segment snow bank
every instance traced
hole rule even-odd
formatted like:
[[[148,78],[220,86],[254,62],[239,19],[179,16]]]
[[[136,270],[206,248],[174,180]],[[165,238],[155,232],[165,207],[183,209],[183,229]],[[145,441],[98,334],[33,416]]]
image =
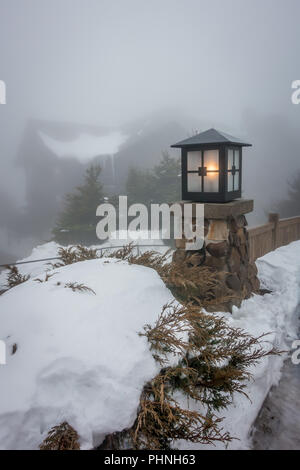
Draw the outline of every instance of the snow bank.
[[[17,286],[0,297],[0,338],[7,344],[7,364],[0,367],[0,449],[36,449],[51,427],[66,420],[79,432],[82,448],[90,448],[101,441],[105,434],[133,425],[140,394],[144,383],[156,374],[159,369],[150,352],[146,339],[137,335],[145,324],[156,320],[162,305],[171,300],[171,295],[155,271],[141,266],[135,266],[109,259],[84,261],[54,270],[55,275],[43,283],[32,280]],[[95,291],[96,295],[91,292],[74,292],[63,285],[69,282],[82,283]],[[11,354],[14,343],[17,347],[16,354]],[[48,246],[46,255],[55,246]],[[41,266],[34,268],[36,275]]]
[[[297,337],[297,308],[300,302],[300,240],[268,254],[257,260],[258,273],[262,286],[273,292],[263,296],[255,295],[242,303],[241,308],[234,308],[233,314],[222,313],[231,326],[241,328],[255,336],[259,336],[265,333],[272,332],[267,340],[282,350],[288,350],[291,342]],[[220,416],[224,417],[223,429],[239,439],[232,442],[227,448],[232,449],[246,449],[251,447],[250,430],[272,385],[276,385],[280,379],[282,366],[286,355],[278,357],[267,357],[251,370],[254,380],[250,382],[246,391],[252,402],[242,395],[235,395],[233,404],[227,410],[220,412]],[[202,446],[184,442],[176,443],[179,448],[188,449],[210,448],[210,446]],[[224,448],[223,444],[217,444],[215,448]]]

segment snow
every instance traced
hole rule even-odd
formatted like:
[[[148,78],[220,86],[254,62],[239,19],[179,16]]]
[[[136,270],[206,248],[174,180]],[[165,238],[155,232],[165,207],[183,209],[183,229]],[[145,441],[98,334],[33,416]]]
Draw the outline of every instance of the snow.
[[[34,248],[29,256],[21,259],[16,262],[27,262],[36,260],[40,259],[53,258],[58,256],[57,252],[58,252],[59,245],[55,242],[51,242],[45,243]],[[49,263],[53,262],[54,263],[59,260],[54,260],[52,261],[44,261],[19,265],[18,268],[20,274],[24,275],[37,276],[43,274],[48,267],[49,269]],[[0,290],[5,287],[6,283],[7,271],[5,270],[0,273]]]
[[[34,282],[35,277],[44,278],[47,262],[19,265],[21,274],[31,274],[31,279],[0,296],[0,339],[5,339],[7,346],[7,365],[0,367],[0,449],[36,449],[51,427],[66,420],[79,432],[82,448],[90,448],[101,441],[105,434],[130,426],[135,418],[140,394],[144,383],[156,374],[159,367],[152,357],[146,339],[137,335],[146,323],[154,323],[164,304],[174,299],[155,271],[145,267],[133,265],[107,258],[82,262],[53,270],[56,274],[44,283]],[[300,299],[300,240],[270,253],[257,261],[261,285],[273,292],[263,296],[255,295],[243,302],[240,308],[234,308],[233,314],[221,313],[232,326],[239,327],[256,336],[271,332],[268,341],[280,349],[287,349],[289,341],[296,338],[296,314]],[[219,415],[224,418],[222,429],[239,438],[228,445],[229,449],[245,449],[251,446],[249,434],[252,425],[271,386],[278,383],[285,356],[264,358],[252,371],[254,380],[249,383],[246,390],[252,402],[242,395],[235,395],[233,404]],[[58,245],[52,241],[35,249],[27,260],[56,256]],[[82,283],[94,290],[96,295],[91,292],[75,292],[63,287],[66,282]],[[180,441],[174,445],[182,449],[206,449],[210,447]],[[187,404],[181,396],[182,405],[192,408],[199,406],[191,401]],[[17,343],[17,352],[11,356],[12,345]],[[3,284],[4,273],[0,277]]]
[[[159,369],[151,354],[146,339],[137,335],[145,324],[156,320],[162,305],[171,300],[171,295],[155,271],[141,266],[131,266],[126,263],[108,259],[81,262],[53,270],[56,274],[43,284],[31,279],[0,296],[0,336],[7,344],[7,364],[0,367],[0,449],[36,449],[52,426],[66,420],[79,432],[82,448],[90,448],[101,441],[107,433],[122,429],[133,424],[140,395],[144,383],[155,375]],[[74,292],[63,285],[68,282],[82,283],[95,291],[96,295],[91,292]],[[17,344],[17,352],[11,356],[12,345]]]
[[[76,158],[82,163],[84,163],[97,156],[104,155],[113,155],[117,153],[122,145],[127,141],[128,136],[119,131],[114,131],[106,135],[100,136],[82,133],[75,139],[71,141],[60,141],[55,139],[40,131],[39,134],[43,142],[53,153],[59,157]]]

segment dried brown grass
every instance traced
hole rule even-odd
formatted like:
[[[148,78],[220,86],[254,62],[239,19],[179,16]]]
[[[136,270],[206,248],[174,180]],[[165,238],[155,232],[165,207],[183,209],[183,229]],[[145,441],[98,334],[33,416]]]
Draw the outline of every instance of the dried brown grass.
[[[90,249],[80,245],[76,245],[66,248],[60,247],[58,250],[58,254],[60,258],[60,261],[56,263],[48,263],[53,268],[58,268],[67,265],[86,260],[95,259],[99,257],[96,249]]]
[[[42,450],[80,450],[79,439],[78,434],[75,429],[66,422],[64,422],[59,425],[52,428],[49,432],[47,436],[39,447],[41,451]]]
[[[87,286],[81,283],[73,282],[69,282],[64,285],[65,288],[69,288],[74,292],[90,292],[96,295],[95,291]]]
[[[17,266],[7,266],[8,271],[6,281],[7,279],[6,285],[7,289],[10,289],[20,284],[25,282],[30,279],[30,275],[24,275],[20,274]]]
[[[143,335],[147,337],[155,359],[163,366],[167,364],[171,353],[178,356],[177,366],[162,368],[159,374],[145,386],[141,396],[137,419],[131,431],[134,448],[161,449],[169,448],[171,442],[182,439],[203,444],[209,444],[219,441],[226,443],[234,439],[227,432],[223,432],[221,426],[222,419],[216,417],[215,412],[225,408],[230,404],[234,393],[241,393],[247,396],[245,388],[251,377],[248,368],[264,357],[281,353],[271,345],[266,349],[265,335],[255,338],[241,330],[230,327],[223,318],[202,313],[196,305],[182,306],[168,303],[164,308],[154,326],[145,325]],[[199,408],[207,412],[191,411],[182,407],[173,396],[177,390],[188,400],[192,399],[199,403]]]

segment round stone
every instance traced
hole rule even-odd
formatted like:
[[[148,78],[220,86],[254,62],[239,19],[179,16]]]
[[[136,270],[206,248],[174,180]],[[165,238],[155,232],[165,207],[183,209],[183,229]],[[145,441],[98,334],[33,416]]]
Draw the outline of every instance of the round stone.
[[[228,252],[229,247],[227,242],[225,241],[221,241],[223,242],[215,243],[209,243],[206,248],[207,248],[208,253],[213,256],[218,258],[226,256]]]

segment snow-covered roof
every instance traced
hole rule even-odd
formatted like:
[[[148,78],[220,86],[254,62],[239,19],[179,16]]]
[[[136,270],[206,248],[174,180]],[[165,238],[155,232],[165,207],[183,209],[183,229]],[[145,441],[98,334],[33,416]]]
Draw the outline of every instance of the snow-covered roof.
[[[106,135],[96,135],[85,133],[80,133],[77,137],[72,140],[58,140],[39,130],[39,135],[46,147],[50,149],[53,153],[59,157],[72,158],[77,158],[82,164],[97,156],[104,155],[112,155],[117,153],[122,145],[123,145],[129,137],[120,131],[113,131]]]

